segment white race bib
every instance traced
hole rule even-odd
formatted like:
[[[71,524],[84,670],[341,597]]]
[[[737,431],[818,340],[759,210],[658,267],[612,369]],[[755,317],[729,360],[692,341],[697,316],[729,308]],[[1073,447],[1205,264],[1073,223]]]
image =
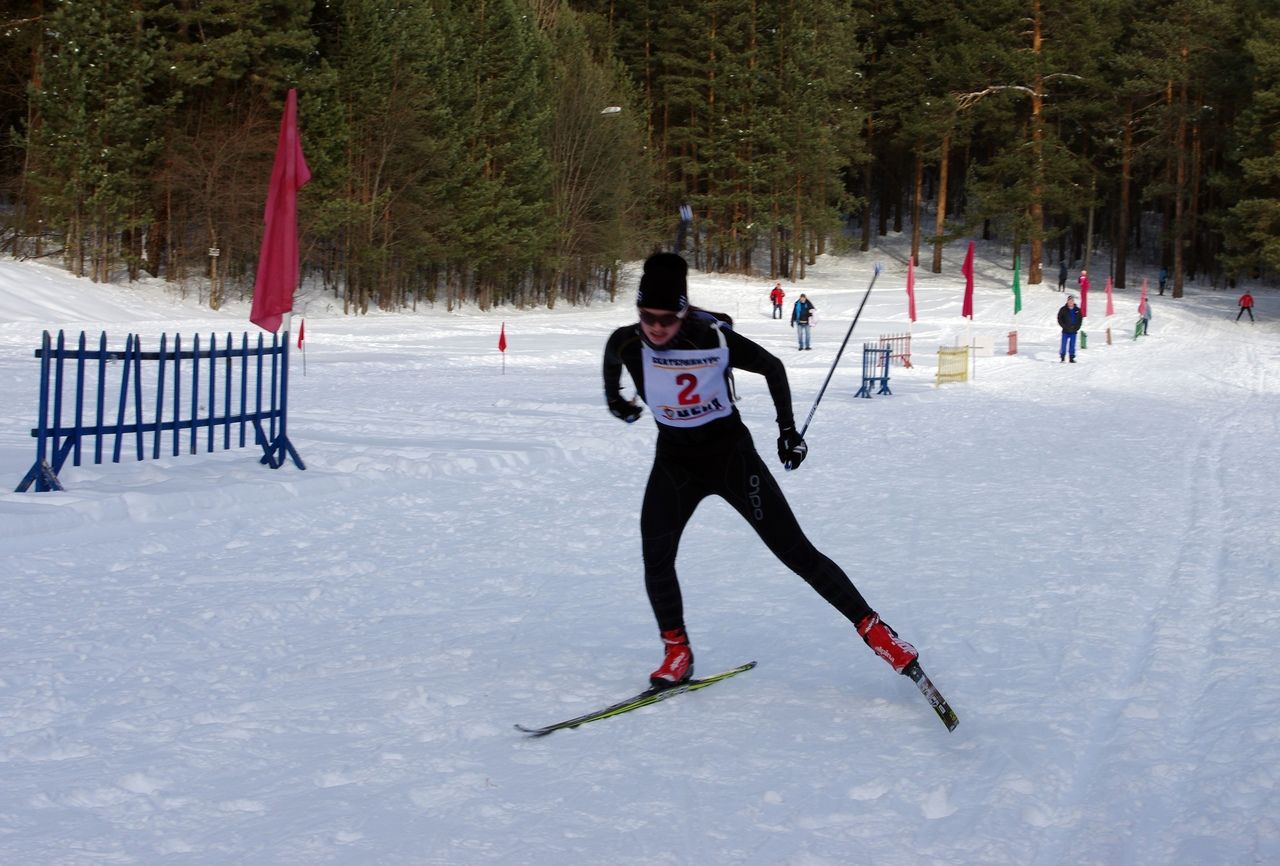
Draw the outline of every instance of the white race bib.
[[[717,348],[656,351],[646,345],[641,347],[646,401],[658,422],[676,428],[696,427],[732,414],[732,403],[726,382],[730,354],[723,344]]]

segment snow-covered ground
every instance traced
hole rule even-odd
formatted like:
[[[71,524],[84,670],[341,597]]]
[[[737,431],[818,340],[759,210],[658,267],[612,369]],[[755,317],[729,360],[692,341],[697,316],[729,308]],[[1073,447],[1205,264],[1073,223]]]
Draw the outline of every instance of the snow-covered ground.
[[[632,319],[633,269],[619,303],[548,311],[439,311],[343,318],[323,295],[306,299],[306,376],[294,355],[289,432],[308,469],[260,467],[252,450],[64,469],[64,493],[0,495],[0,863],[27,866],[122,864],[449,864],[658,864],[786,866],[958,864],[1263,864],[1280,862],[1280,589],[1275,457],[1280,421],[1280,293],[1257,288],[1259,323],[1234,323],[1236,294],[1192,285],[1183,300],[1154,295],[1150,337],[1132,340],[1138,290],[1116,292],[1113,345],[1106,345],[1101,273],[1090,298],[1089,343],[1075,366],[1058,363],[1055,313],[1064,297],[1047,287],[1025,287],[1018,355],[1003,355],[1013,320],[1007,256],[980,249],[974,333],[995,343],[969,384],[934,387],[937,346],[967,339],[957,245],[941,277],[918,272],[913,369],[893,369],[892,395],[857,400],[861,340],[907,331],[904,256],[897,241],[870,254],[821,259],[786,301],[805,291],[820,310],[812,352],[796,353],[791,329],[769,317],[769,280],[691,275],[693,303],[734,314],[739,330],[777,352],[789,366],[799,419],[806,416],[878,259],[886,266],[809,432],[810,458],[798,472],[778,475],[808,533],[910,642],[962,720],[949,735],[912,685],[873,656],[840,617],[774,559],[723,502],[705,502],[687,532],[680,563],[690,630],[704,675],[755,658],[757,669],[707,690],[542,740],[513,730],[574,715],[638,690],[661,653],[642,586],[637,520],[655,433],[650,419],[625,427],[601,405],[600,352],[610,329]],[[46,266],[0,261],[0,470],[10,491],[32,463],[39,333],[45,328],[143,334],[250,331],[245,306],[212,313],[154,286],[97,286]],[[767,455],[776,435],[764,382],[740,373],[741,409]],[[495,345],[506,322],[506,366]]]

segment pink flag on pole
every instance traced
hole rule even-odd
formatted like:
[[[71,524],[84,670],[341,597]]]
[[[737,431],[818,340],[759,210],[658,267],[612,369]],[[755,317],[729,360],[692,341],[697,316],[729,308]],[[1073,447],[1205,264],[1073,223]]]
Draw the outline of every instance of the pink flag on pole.
[[[1087,312],[1089,285],[1089,280],[1086,278],[1081,280],[1080,289],[1080,314],[1082,319],[1087,318]]]
[[[264,214],[265,227],[254,287],[250,321],[266,330],[274,332],[279,328],[284,314],[292,310],[294,293],[298,280],[297,211],[297,192],[312,178],[301,147],[297,124],[297,89],[290,89],[287,95]]]
[[[1111,316],[1114,312],[1112,292],[1113,288],[1113,279],[1109,276],[1105,287],[1106,299],[1106,315]]]
[[[966,285],[962,309],[962,316],[973,318],[973,293],[974,287],[973,264],[975,243],[971,240],[961,272],[966,276]]]
[[[507,346],[507,341],[505,335],[505,322],[503,322],[501,326],[498,347],[499,351],[505,353]]]
[[[1148,287],[1148,282],[1145,277],[1143,280],[1138,311],[1140,315],[1145,311],[1147,301]]]
[[[909,320],[912,322],[916,321],[916,312],[914,288],[914,282],[913,257],[909,257],[908,263],[906,289],[908,300],[908,306]]]
[[[297,348],[301,349],[303,348],[305,329],[305,319],[300,320],[297,338]]]

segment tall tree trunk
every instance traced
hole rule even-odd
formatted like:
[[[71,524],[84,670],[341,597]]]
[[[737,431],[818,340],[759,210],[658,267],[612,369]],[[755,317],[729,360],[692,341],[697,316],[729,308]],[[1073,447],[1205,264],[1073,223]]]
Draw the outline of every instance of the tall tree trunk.
[[[1096,207],[1097,169],[1091,169],[1090,184],[1090,193],[1085,241],[1082,262],[1082,269],[1087,270],[1091,265]]]
[[[1116,263],[1115,268],[1115,288],[1125,288],[1127,269],[1127,248],[1129,241],[1131,210],[1130,200],[1131,190],[1133,146],[1133,105],[1131,99],[1126,101],[1122,138],[1120,199],[1117,234],[1115,246]]]
[[[937,208],[935,216],[935,237],[933,245],[933,258],[931,272],[939,275],[942,271],[943,236],[945,232],[947,197],[949,179],[950,149],[951,134],[949,130],[942,140],[940,159],[937,204]]]
[[[1042,49],[1042,12],[1040,0],[1034,0],[1032,20],[1032,49],[1036,56],[1034,84],[1031,96],[1031,127],[1033,171],[1032,195],[1028,211],[1030,226],[1030,250],[1027,281],[1028,285],[1039,285],[1043,279],[1042,270],[1044,222],[1043,207],[1044,185],[1044,159],[1043,81],[1040,56]]]
[[[914,156],[914,170],[913,195],[911,217],[912,224],[911,259],[912,264],[918,266],[921,231],[921,218],[924,164],[922,149],[917,146]]]
[[[1174,142],[1177,158],[1174,197],[1173,268],[1173,297],[1177,299],[1183,297],[1183,259],[1185,209],[1184,204],[1187,168],[1185,147],[1187,124],[1186,120],[1187,100],[1187,90],[1184,73],[1184,79],[1179,88],[1178,123]],[[1180,51],[1184,71],[1189,50],[1185,45]]]
[[[873,160],[870,158],[873,152],[873,140],[874,124],[872,116],[868,113],[866,125],[866,136],[868,157],[863,169],[863,195],[864,199],[862,215],[861,238],[860,250],[866,252],[870,250],[871,225],[873,202]]]
[[[1200,207],[1200,186],[1202,163],[1202,151],[1201,126],[1199,122],[1192,123],[1191,170],[1187,234],[1190,240],[1188,271],[1193,280],[1201,269],[1200,242],[1198,226],[1198,218]],[[1195,104],[1201,104],[1198,99]]]

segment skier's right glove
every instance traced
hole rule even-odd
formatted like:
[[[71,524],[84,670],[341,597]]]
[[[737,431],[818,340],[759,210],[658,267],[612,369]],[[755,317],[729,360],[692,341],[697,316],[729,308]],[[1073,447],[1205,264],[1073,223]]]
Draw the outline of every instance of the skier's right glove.
[[[629,424],[635,422],[642,414],[642,407],[633,401],[624,400],[620,397],[615,397],[607,401],[607,405],[610,412],[617,418]]]
[[[781,427],[777,442],[779,458],[787,472],[799,467],[807,455],[807,443],[797,432],[794,427]]]

